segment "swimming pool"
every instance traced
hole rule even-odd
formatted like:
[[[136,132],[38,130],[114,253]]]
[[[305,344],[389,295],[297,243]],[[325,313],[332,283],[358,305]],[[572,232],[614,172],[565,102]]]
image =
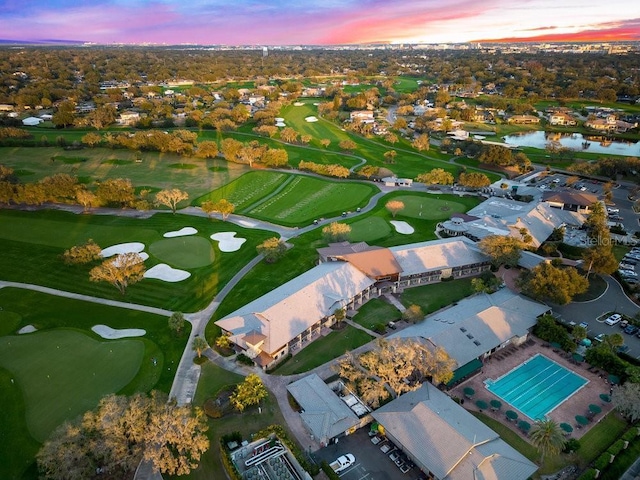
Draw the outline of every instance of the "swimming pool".
[[[538,354],[515,368],[495,381],[489,379],[485,381],[486,388],[495,395],[515,408],[533,420],[543,419],[549,413],[588,383],[587,379],[565,368],[541,354]]]

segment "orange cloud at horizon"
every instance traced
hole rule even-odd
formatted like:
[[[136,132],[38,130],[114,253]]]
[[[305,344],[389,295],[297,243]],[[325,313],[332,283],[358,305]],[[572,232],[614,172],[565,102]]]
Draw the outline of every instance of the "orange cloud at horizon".
[[[583,31],[567,33],[548,33],[539,35],[524,37],[516,37],[490,38],[475,40],[473,42],[484,43],[508,43],[531,42],[607,42],[640,41],[640,20],[634,19],[621,25],[609,28],[584,30]]]

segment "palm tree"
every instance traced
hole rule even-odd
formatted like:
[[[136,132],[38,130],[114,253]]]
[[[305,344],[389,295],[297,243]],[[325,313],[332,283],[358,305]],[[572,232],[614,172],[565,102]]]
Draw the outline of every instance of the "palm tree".
[[[542,420],[538,420],[531,430],[530,437],[531,441],[542,454],[541,462],[543,462],[546,454],[554,455],[560,453],[564,447],[565,439],[562,430],[556,422],[550,419],[546,419]]]
[[[208,348],[208,344],[205,338],[198,336],[196,336],[193,341],[192,349],[197,352],[198,358],[200,358],[203,351],[207,349]]]

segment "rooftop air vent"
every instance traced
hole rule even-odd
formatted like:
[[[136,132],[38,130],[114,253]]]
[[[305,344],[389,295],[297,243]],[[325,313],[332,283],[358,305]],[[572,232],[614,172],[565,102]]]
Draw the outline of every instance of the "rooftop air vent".
[[[466,332],[467,331],[465,327],[460,327],[460,329],[462,332]]]
[[[476,340],[475,339],[473,343],[478,346],[479,346],[482,344],[478,341]]]
[[[472,334],[468,333],[467,336],[469,339],[473,339],[474,338]]]

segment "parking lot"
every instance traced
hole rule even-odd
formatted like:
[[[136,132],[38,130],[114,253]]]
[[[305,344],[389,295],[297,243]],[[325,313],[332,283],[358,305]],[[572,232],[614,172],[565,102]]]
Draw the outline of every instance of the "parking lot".
[[[389,457],[390,451],[385,454],[379,449],[384,445],[389,445],[388,441],[375,445],[371,442],[367,426],[346,437],[340,438],[339,442],[313,453],[314,458],[318,461],[324,460],[330,463],[340,456],[349,453],[353,454],[356,460],[354,465],[338,475],[343,479],[348,480],[414,480],[419,478],[420,471],[414,467],[403,473]]]

